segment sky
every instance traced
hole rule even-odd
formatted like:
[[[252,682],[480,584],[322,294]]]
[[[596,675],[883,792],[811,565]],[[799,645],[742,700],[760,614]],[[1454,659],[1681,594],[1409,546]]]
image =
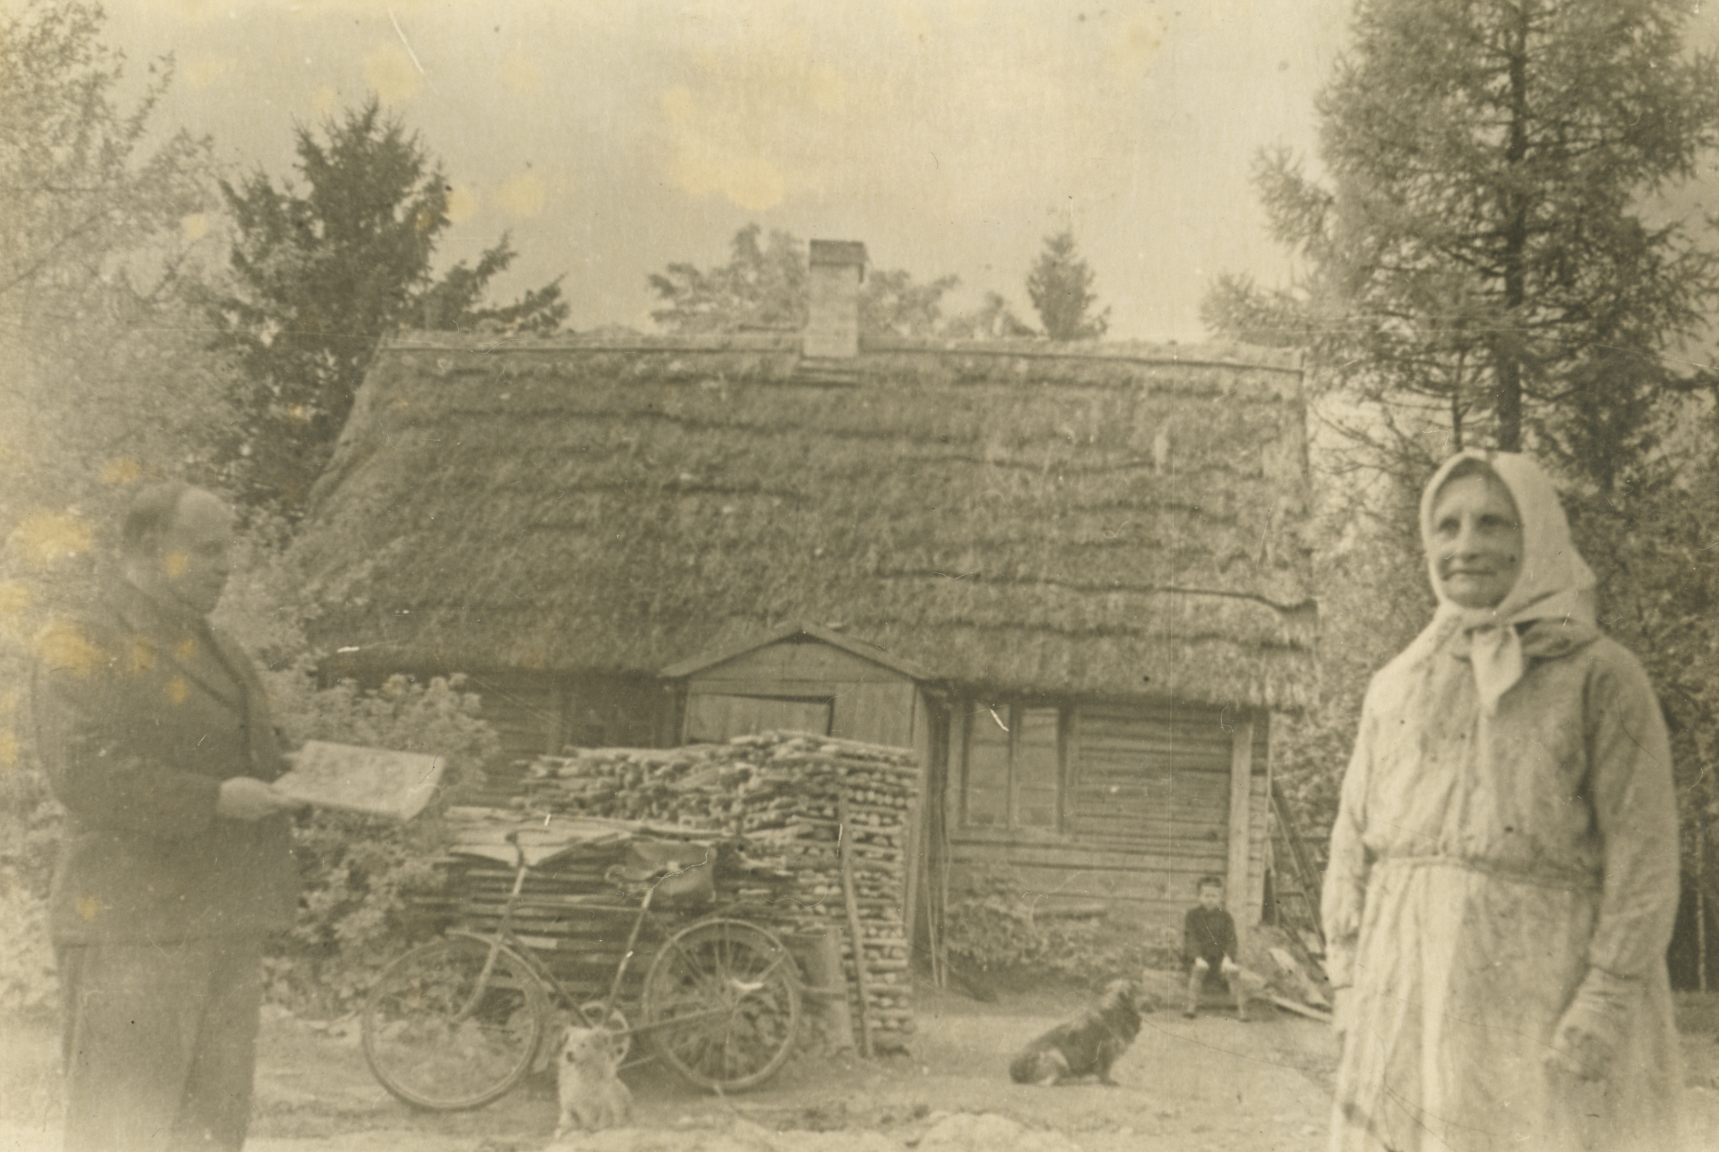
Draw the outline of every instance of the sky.
[[[1260,149],[1283,145],[1307,157],[1316,151],[1315,95],[1329,75],[1346,36],[1350,0],[888,0],[798,3],[728,0],[135,0],[110,5],[108,37],[140,74],[144,61],[173,52],[178,76],[160,114],[164,125],[211,135],[223,165],[289,174],[294,125],[313,124],[374,92],[441,158],[454,192],[444,259],[469,258],[508,230],[521,257],[501,287],[507,296],[561,274],[574,328],[649,324],[648,274],[671,262],[721,263],[733,232],[751,221],[809,238],[863,240],[874,266],[961,277],[957,310],[997,289],[1031,318],[1023,281],[1046,233],[1072,226],[1119,339],[1201,341],[1200,296],[1226,271],[1281,284],[1293,273],[1285,252],[1270,237],[1249,176]]]

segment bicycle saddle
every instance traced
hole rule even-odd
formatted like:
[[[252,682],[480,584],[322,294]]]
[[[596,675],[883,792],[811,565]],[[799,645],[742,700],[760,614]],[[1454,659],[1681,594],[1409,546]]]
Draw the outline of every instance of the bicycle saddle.
[[[613,866],[609,871],[611,878],[624,886],[645,885],[653,887],[654,899],[695,902],[714,896],[713,879],[715,852],[714,846],[690,842],[635,840],[628,843],[626,860]]]
[[[610,867],[606,874],[612,882],[625,885],[650,885],[676,873],[680,870],[666,865],[648,866],[633,866],[626,864],[617,864]]]

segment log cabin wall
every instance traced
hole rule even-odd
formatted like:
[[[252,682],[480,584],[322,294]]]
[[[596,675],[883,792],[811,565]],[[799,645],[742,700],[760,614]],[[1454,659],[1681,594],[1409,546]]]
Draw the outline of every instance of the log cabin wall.
[[[545,753],[556,753],[567,747],[654,747],[673,743],[674,696],[652,676],[578,676],[522,670],[507,670],[467,674],[467,688],[481,696],[481,717],[495,728],[501,741],[501,753],[487,771],[485,785],[468,802],[505,805],[520,792],[525,762]]]
[[[506,763],[554,751],[563,720],[560,681],[553,673],[516,670],[504,670],[467,674],[467,687],[481,697],[481,717],[496,730],[502,746],[501,760]]]
[[[560,679],[562,720],[555,752],[567,747],[665,747],[678,743],[678,713],[674,687],[647,675],[564,676]]]
[[[943,800],[952,887],[959,888],[963,875],[986,865],[1006,866],[1048,906],[1101,902],[1138,923],[1174,927],[1195,900],[1200,876],[1229,874],[1232,766],[1240,760],[1234,734],[1252,719],[1248,760],[1246,886],[1234,901],[1241,927],[1258,922],[1263,902],[1269,818],[1268,716],[1167,702],[999,701],[970,697],[956,703],[951,721]]]

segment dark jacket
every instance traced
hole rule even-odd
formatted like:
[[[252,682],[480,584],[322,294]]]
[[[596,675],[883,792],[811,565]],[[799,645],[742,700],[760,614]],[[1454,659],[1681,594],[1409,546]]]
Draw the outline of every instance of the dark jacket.
[[[1222,958],[1226,955],[1239,964],[1237,936],[1233,919],[1230,913],[1222,908],[1208,910],[1202,905],[1190,909],[1186,914],[1184,928],[1183,963],[1185,968],[1191,968],[1196,958],[1204,958],[1215,974],[1221,966]]]
[[[53,624],[41,638],[33,687],[38,755],[67,814],[50,908],[51,931],[59,943],[181,940],[263,932],[290,926],[296,906],[298,881],[285,817],[275,816],[251,823],[215,815],[219,783],[241,774],[272,782],[285,768],[256,670],[241,649],[200,620],[171,614],[130,585],[122,585],[91,615]]]

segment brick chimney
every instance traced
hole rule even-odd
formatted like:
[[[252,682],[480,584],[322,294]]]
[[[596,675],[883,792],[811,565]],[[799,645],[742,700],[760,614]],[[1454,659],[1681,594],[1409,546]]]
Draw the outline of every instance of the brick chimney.
[[[859,343],[859,291],[864,279],[867,258],[865,246],[862,242],[813,240],[809,243],[808,320],[803,334],[802,351],[807,358],[851,358],[857,355]]]

